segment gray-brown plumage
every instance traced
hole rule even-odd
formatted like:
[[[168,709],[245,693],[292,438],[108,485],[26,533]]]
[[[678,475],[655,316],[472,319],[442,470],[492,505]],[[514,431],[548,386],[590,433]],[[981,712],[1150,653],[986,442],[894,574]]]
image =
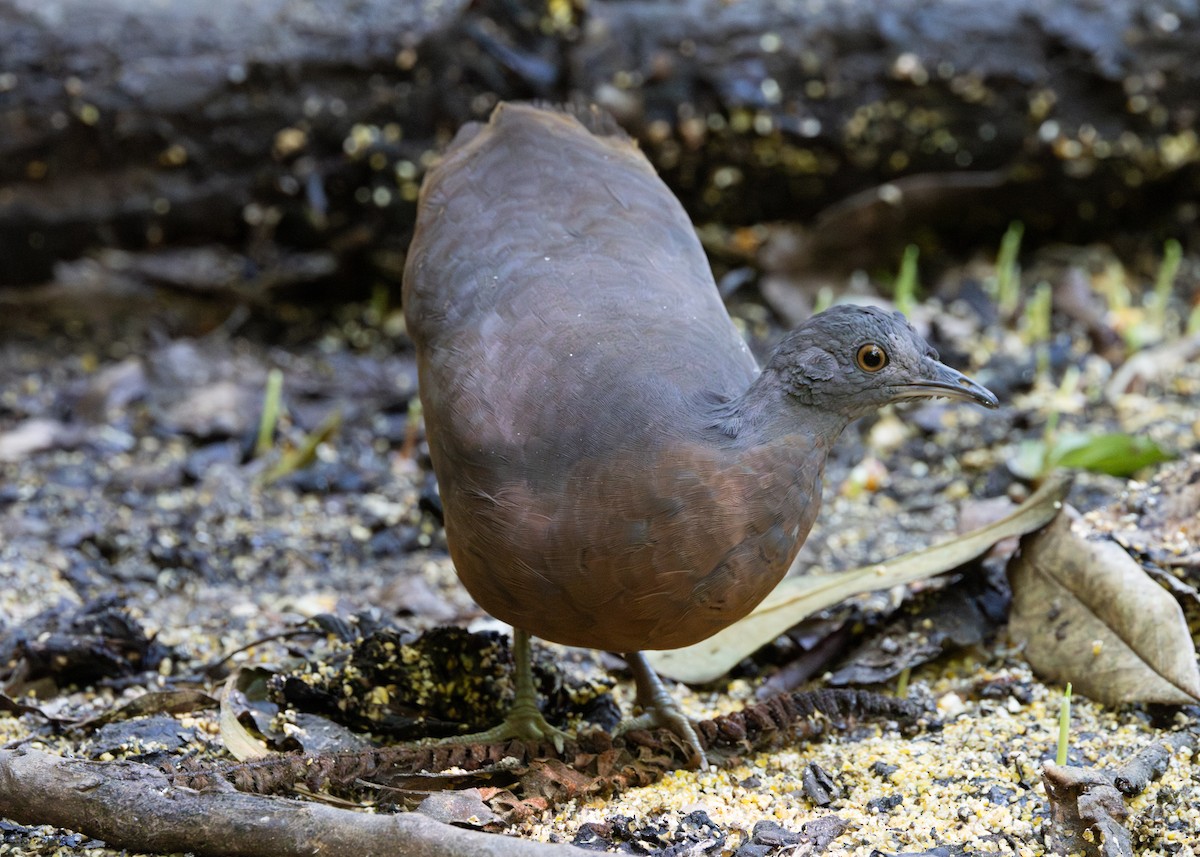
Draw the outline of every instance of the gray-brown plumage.
[[[427,434],[444,504],[447,539],[459,577],[482,608],[518,629],[560,643],[632,653],[694,644],[747,614],[778,583],[805,539],[817,514],[826,454],[848,421],[897,399],[941,394],[995,406],[992,394],[946,365],[900,315],[865,307],[838,307],[812,318],[782,341],[761,372],[725,310],[688,216],[635,146],[619,132],[594,132],[569,114],[530,106],[502,104],[486,126],[466,126],[425,180],[404,282],[404,314],[417,351]],[[661,687],[639,680],[642,701],[663,703]]]

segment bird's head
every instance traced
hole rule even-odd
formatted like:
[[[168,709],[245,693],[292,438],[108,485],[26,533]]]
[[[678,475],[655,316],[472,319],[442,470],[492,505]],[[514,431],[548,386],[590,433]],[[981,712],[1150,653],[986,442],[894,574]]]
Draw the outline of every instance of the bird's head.
[[[940,362],[937,352],[926,342],[899,312],[888,312],[877,307],[841,305],[815,315],[793,331],[780,343],[767,362],[767,371],[775,373],[789,393],[803,403],[840,414],[851,421],[889,403],[914,398],[945,397],[970,401],[993,409],[999,405],[994,394],[960,372]]]

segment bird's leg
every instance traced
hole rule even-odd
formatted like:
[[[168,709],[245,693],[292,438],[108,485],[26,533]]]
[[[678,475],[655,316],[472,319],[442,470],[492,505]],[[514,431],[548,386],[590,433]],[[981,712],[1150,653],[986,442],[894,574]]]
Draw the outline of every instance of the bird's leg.
[[[530,634],[514,627],[513,647],[515,698],[503,722],[492,729],[481,732],[456,736],[445,740],[449,743],[491,743],[515,739],[527,741],[551,741],[560,754],[563,750],[565,741],[571,736],[547,722],[539,709],[533,679]]]
[[[684,714],[650,665],[642,652],[625,653],[625,657],[633,672],[636,686],[636,701],[644,712],[639,716],[625,720],[618,729],[618,735],[633,729],[668,728],[681,738],[693,751],[697,768],[702,770],[708,767],[707,757],[692,723]]]

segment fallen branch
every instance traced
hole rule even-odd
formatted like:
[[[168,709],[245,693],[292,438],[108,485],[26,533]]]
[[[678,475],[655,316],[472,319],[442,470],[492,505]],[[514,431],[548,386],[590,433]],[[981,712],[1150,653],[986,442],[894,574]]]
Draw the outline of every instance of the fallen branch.
[[[79,831],[117,848],[168,853],[189,852],[206,857],[288,857],[319,854],[323,857],[367,857],[386,854],[395,857],[457,857],[466,853],[482,857],[577,857],[589,853],[569,845],[542,843],[456,828],[418,813],[377,815],[277,797],[243,794],[230,789],[199,791],[171,784],[166,774],[148,765],[132,762],[99,762],[66,758],[31,749],[0,750],[0,815],[25,824],[46,824]]]

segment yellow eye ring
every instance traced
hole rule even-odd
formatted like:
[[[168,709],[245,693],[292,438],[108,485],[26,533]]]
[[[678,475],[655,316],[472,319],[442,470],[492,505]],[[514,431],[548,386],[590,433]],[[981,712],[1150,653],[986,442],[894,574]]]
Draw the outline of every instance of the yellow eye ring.
[[[889,363],[889,358],[885,350],[875,343],[866,343],[859,348],[856,355],[856,364],[862,370],[869,373],[875,373],[883,369]]]

